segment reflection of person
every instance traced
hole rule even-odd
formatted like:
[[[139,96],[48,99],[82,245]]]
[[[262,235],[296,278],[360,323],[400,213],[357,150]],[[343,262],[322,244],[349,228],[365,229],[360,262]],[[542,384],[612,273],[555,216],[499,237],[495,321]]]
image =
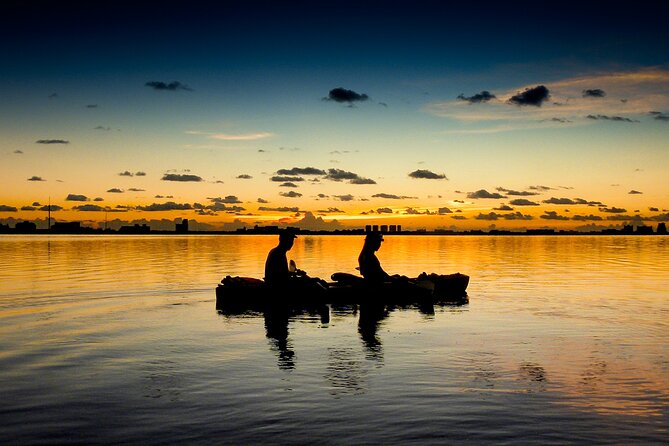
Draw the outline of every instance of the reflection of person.
[[[274,347],[278,352],[278,365],[280,369],[294,369],[295,365],[294,358],[295,354],[291,347],[288,337],[289,331],[288,327],[289,317],[288,312],[282,311],[265,311],[264,316],[265,320],[266,336],[273,341]]]
[[[286,284],[290,280],[291,274],[288,266],[287,253],[293,246],[296,235],[290,231],[284,230],[279,235],[279,244],[269,252],[265,266],[265,280],[268,284],[281,286]]]
[[[380,262],[375,253],[380,248],[383,241],[383,237],[381,233],[375,232],[367,233],[363,247],[358,259],[360,274],[367,280],[374,282],[382,282],[390,280],[390,276],[382,269]]]

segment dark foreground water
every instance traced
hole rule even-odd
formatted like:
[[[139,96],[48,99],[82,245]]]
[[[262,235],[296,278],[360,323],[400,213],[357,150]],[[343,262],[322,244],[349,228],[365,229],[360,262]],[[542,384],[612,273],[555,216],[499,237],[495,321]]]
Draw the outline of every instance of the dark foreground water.
[[[378,256],[389,273],[462,272],[471,276],[469,305],[437,307],[432,315],[414,308],[395,309],[371,318],[354,308],[331,309],[329,323],[314,315],[294,315],[285,326],[260,315],[220,315],[215,310],[214,285],[226,274],[261,277],[265,254],[276,238],[263,236],[105,237],[24,237],[0,236],[0,444],[403,444],[669,444],[669,237],[387,237]],[[327,277],[336,270],[352,272],[362,240],[357,237],[299,237],[289,256],[313,275]]]

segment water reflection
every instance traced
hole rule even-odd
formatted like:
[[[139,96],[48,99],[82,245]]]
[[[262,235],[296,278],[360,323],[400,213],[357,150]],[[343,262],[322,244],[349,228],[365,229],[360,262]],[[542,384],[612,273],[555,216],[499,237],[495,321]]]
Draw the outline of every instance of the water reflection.
[[[289,313],[286,311],[274,310],[276,311],[264,311],[264,318],[267,338],[271,340],[272,344],[271,348],[277,352],[278,360],[278,368],[288,370],[295,368],[295,353],[292,348],[292,344],[288,338],[288,333]]]
[[[358,332],[365,348],[367,352],[367,358],[383,363],[383,354],[382,343],[378,336],[378,329],[381,324],[381,321],[387,318],[389,314],[389,310],[383,305],[372,303],[360,305],[359,311]]]

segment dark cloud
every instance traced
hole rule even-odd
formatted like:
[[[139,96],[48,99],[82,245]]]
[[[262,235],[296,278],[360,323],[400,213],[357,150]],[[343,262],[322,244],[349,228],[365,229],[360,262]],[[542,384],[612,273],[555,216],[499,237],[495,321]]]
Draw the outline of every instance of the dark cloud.
[[[419,179],[447,179],[444,174],[437,174],[428,170],[420,169],[409,173],[408,176],[412,178]]]
[[[32,206],[40,206],[42,205],[38,202],[34,202],[33,201]]]
[[[570,218],[566,216],[558,215],[556,211],[545,211],[543,215],[540,216],[541,219],[552,220],[561,220],[559,221],[569,220]]]
[[[552,198],[543,201],[543,203],[549,204],[562,205],[580,205],[584,204],[585,205],[593,206],[604,205],[600,202],[596,201],[590,201],[580,198],[571,199],[569,198],[562,198],[550,197]]]
[[[335,207],[330,207],[330,208],[323,210],[319,210],[316,212],[321,213],[345,213],[344,211],[339,209]]]
[[[138,188],[129,188],[128,191],[137,192],[142,192],[146,190],[139,188]]]
[[[359,94],[354,91],[338,87],[330,90],[328,96],[322,99],[326,100],[333,101],[341,103],[348,103],[367,101],[370,97],[366,94]]]
[[[290,169],[281,169],[277,171],[277,175],[287,175],[291,176],[308,175],[326,175],[326,171],[312,167],[306,167],[302,168],[294,167]]]
[[[296,212],[300,212],[299,208],[297,207],[266,207],[262,206],[258,208],[259,211],[263,211],[282,212],[290,212],[294,213]]]
[[[407,215],[434,215],[428,210],[421,211],[411,207],[409,207],[405,209],[404,214]]]
[[[302,196],[302,194],[294,191],[291,191],[287,192],[280,192],[279,195],[289,198],[297,198]]]
[[[304,181],[304,178],[300,177],[292,176],[272,176],[269,181],[276,182],[300,182]]]
[[[267,204],[268,202],[268,201],[262,198],[258,198],[257,201],[259,203],[263,204]]]
[[[387,207],[382,207],[384,208],[380,208],[376,209],[376,213],[381,214],[391,214],[393,213],[392,209],[391,209]]]
[[[28,177],[27,181],[38,181],[36,182],[46,181],[46,180],[39,176],[33,176],[29,178]]]
[[[117,188],[112,188],[106,191],[109,193],[124,193],[124,190]]]
[[[633,216],[627,215],[612,215],[606,217],[606,220],[611,221],[634,222],[641,223],[645,220],[640,216],[638,215]]]
[[[467,218],[466,216],[460,215],[453,215],[449,217],[456,220],[466,220]]]
[[[235,204],[239,204],[242,203],[237,196],[232,195],[228,195],[223,198],[219,197],[207,197],[207,199],[215,203]]]
[[[357,174],[352,172],[346,171],[340,169],[330,168],[327,173],[325,178],[333,181],[337,181],[350,180],[349,183],[352,184],[376,184],[374,180],[368,179],[361,177]]]
[[[294,183],[290,182],[286,182],[281,184],[280,183],[279,187],[283,187],[298,188],[298,187],[299,186]]]
[[[88,197],[84,195],[74,194],[68,194],[68,196],[64,199],[67,201],[89,201],[89,199]]]
[[[483,90],[479,93],[472,95],[474,96],[467,97],[462,94],[458,95],[457,98],[459,100],[469,102],[470,104],[475,103],[487,102],[493,99],[496,99],[496,96],[488,91]]]
[[[509,100],[510,103],[521,106],[526,106],[526,105],[539,107],[546,100],[550,97],[550,92],[545,86],[541,85],[533,88],[529,88],[524,91],[513,96]]]
[[[316,196],[321,199],[329,198],[329,196],[325,194],[321,193],[320,193]]]
[[[236,213],[245,211],[246,209],[240,206],[229,206],[220,202],[216,202],[213,204],[205,207],[200,205],[196,207],[201,209],[204,208],[211,211],[218,212]]]
[[[142,211],[154,212],[161,211],[186,210],[192,210],[193,206],[188,203],[178,203],[171,201],[164,203],[154,203],[150,205],[144,206],[137,206],[136,209]]]
[[[122,176],[126,176],[131,177],[135,175],[131,172],[126,170],[127,171],[121,172],[117,175]]]
[[[530,186],[529,188],[530,190],[545,191],[554,190],[556,189],[546,186],[541,185],[537,185],[535,186]]]
[[[649,209],[648,207],[649,211],[654,212],[659,212],[659,208],[653,207],[649,207]]]
[[[417,199],[417,197],[407,196],[400,196],[392,194],[382,193],[372,195],[373,198],[394,199],[395,200],[404,199]]]
[[[650,218],[647,219],[651,221],[665,222],[669,221],[669,213],[663,213],[665,214],[661,214],[650,217]]]
[[[105,200],[101,197],[97,197],[92,200],[95,202],[101,202]]]
[[[506,220],[522,220],[526,221],[535,219],[531,215],[523,214],[520,212],[514,212],[516,213],[504,214],[501,216]]]
[[[599,115],[593,115],[591,114],[587,116],[587,118],[593,120],[605,120],[618,122],[639,123],[640,121],[627,118],[619,116],[612,116],[597,114]]]
[[[512,211],[515,209],[505,204],[502,204],[501,206],[497,208],[493,208],[493,210],[502,211]]]
[[[94,130],[111,131],[111,127],[107,126],[108,127],[105,127],[101,125],[94,127]]]
[[[627,193],[630,194],[643,194],[643,192],[635,190],[631,190]]]
[[[539,206],[539,203],[534,202],[526,199],[515,199],[510,201],[510,204],[516,206]]]
[[[570,218],[574,221],[600,221],[604,219],[600,216],[598,216],[590,214],[591,215],[575,215]]]
[[[606,207],[604,208],[600,208],[601,213],[602,212],[609,213],[613,213],[618,214],[627,212],[627,210],[623,208],[612,207],[610,208]]]
[[[69,140],[57,139],[41,139],[36,141],[37,144],[69,144]]]
[[[656,112],[658,114],[655,114],[654,119],[660,121],[669,122],[669,115],[664,113]]]
[[[64,209],[61,206],[57,205],[46,205],[39,208],[40,211],[59,211]]]
[[[506,196],[504,196],[498,193],[491,193],[484,189],[482,189],[475,192],[472,192],[467,194],[467,198],[474,199],[499,199],[506,198]]]
[[[16,150],[15,149],[13,153],[16,154],[21,154],[25,153],[21,150],[17,150],[19,149]]]
[[[0,212],[17,212],[18,209],[16,207],[5,205],[0,205]]]
[[[582,91],[582,95],[585,99],[587,97],[596,98],[602,98],[606,96],[606,92],[604,90],[600,89],[586,89]]]
[[[178,91],[176,90],[194,91],[190,87],[178,81],[174,81],[169,83],[167,83],[160,81],[150,81],[145,83],[145,86],[152,88],[155,90],[166,91]]]
[[[507,195],[514,196],[532,196],[539,195],[539,193],[537,192],[523,191],[510,190],[502,187],[497,187],[496,189],[497,191],[506,193]]]
[[[92,109],[94,108],[98,108],[98,104],[89,104],[85,106],[87,107],[86,108]]]
[[[238,179],[252,179],[253,177],[251,175],[245,174],[241,174],[236,177]]]
[[[354,196],[350,194],[345,194],[347,195],[335,195],[332,197],[336,200],[341,201],[350,201],[354,200]]]
[[[146,173],[142,171],[137,171],[135,174],[135,176],[146,176]]]
[[[563,118],[554,117],[549,120],[553,122],[564,123],[570,123],[573,121],[567,120],[569,119]]]
[[[445,207],[440,207],[437,212],[440,215],[451,214],[452,212],[449,208]]]
[[[189,174],[178,174],[166,173],[161,179],[165,181],[188,182],[200,182],[204,180],[200,176]]]
[[[98,205],[91,204],[87,204],[87,205],[74,206],[73,209],[78,211],[89,212],[98,212],[103,211],[106,209],[105,208]]]
[[[350,184],[362,185],[367,184],[377,184],[375,180],[368,178],[357,178],[350,180]]]
[[[37,208],[33,206],[24,206],[19,209],[22,211],[33,211],[37,210]]]
[[[480,213],[474,218],[477,220],[487,220],[492,221],[497,220],[503,215],[493,212],[486,214]]]

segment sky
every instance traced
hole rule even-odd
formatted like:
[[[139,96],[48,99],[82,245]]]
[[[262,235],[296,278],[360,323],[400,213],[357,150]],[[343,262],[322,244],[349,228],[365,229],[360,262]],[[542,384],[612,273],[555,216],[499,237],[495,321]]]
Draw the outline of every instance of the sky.
[[[400,224],[407,229],[500,229],[549,228],[591,230],[634,224],[656,225],[669,219],[669,30],[666,24],[669,3],[584,1],[573,7],[521,1],[456,3],[411,1],[327,2],[286,1],[156,2],[119,2],[82,6],[72,2],[8,1],[0,17],[0,223],[33,220],[45,225],[47,205],[56,221],[79,221],[92,226],[146,221],[157,227],[187,217],[200,229],[229,229],[257,225],[289,225],[312,229],[358,228],[368,224]]]

